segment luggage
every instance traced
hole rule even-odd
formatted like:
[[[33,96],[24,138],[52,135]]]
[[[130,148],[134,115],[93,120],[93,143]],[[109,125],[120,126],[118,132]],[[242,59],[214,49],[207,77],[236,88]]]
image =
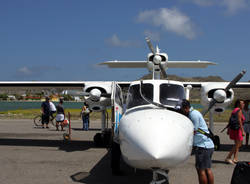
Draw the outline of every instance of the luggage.
[[[238,162],[234,169],[231,181],[231,184],[250,184],[250,162],[242,161],[243,162]]]
[[[229,121],[229,125],[230,129],[234,130],[238,130],[240,127],[238,119],[238,112],[241,110],[236,111],[236,112],[231,114]]]

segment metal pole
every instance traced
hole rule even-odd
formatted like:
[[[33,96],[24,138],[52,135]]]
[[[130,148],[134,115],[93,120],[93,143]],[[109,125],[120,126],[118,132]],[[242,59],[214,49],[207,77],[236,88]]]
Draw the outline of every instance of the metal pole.
[[[69,140],[71,140],[71,125],[70,112],[68,112],[69,126]]]

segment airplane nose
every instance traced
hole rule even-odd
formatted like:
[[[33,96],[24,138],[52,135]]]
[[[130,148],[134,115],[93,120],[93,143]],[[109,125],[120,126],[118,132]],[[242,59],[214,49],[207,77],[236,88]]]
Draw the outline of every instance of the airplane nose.
[[[121,120],[119,129],[120,133],[120,141],[121,151],[124,159],[128,164],[138,168],[147,169],[151,168],[156,167],[164,169],[174,166],[186,160],[191,153],[193,136],[193,124],[188,118],[181,114],[172,111],[161,109],[142,110],[126,114]]]

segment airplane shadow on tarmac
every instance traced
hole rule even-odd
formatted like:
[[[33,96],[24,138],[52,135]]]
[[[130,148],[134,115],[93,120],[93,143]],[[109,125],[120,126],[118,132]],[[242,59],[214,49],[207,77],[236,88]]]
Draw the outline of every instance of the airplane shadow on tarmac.
[[[137,169],[136,171],[122,161],[121,163],[121,167],[122,173],[120,176],[116,176],[112,175],[112,172],[110,166],[110,155],[108,152],[91,170],[90,172],[82,172],[80,171],[72,175],[71,174],[71,179],[76,182],[90,184],[118,184],[116,183],[123,184],[130,184],[134,183],[138,184],[143,183],[143,184],[148,183],[153,180],[152,179],[152,172],[147,170],[141,170]]]
[[[1,138],[0,141],[0,145],[13,146],[29,146],[48,147],[58,147],[59,150],[62,150],[68,152],[78,151],[82,151],[87,150],[94,147],[96,148],[93,141],[72,141],[68,142],[61,140],[55,140],[37,139],[29,139],[11,138]]]
[[[99,128],[89,128],[88,131],[101,131],[101,129]],[[77,131],[83,131],[83,129],[81,128],[72,128],[72,130]]]
[[[224,151],[228,152],[232,150],[233,145],[231,144],[221,144],[220,147],[220,149],[216,151],[220,151],[218,152],[223,151]],[[250,152],[250,147],[249,146],[247,147],[243,146],[240,148],[240,152]]]

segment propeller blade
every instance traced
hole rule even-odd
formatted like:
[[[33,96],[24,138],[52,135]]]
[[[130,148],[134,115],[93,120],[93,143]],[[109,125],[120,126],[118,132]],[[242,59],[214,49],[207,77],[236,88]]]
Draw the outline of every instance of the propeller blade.
[[[101,97],[111,98],[111,94],[105,93],[100,95],[102,96]]]
[[[163,76],[164,79],[167,79],[167,75],[166,72],[161,63],[160,62],[159,66],[161,70],[161,72]]]
[[[145,38],[149,48],[154,55],[156,54],[151,42],[149,38],[147,37]]]
[[[216,102],[213,98],[212,101],[210,103],[208,108],[202,111],[202,115],[204,116],[208,113],[206,112],[210,112],[209,111],[216,103]]]
[[[226,87],[224,90],[227,91],[233,87],[244,75],[246,72],[246,70],[244,70],[238,74]],[[203,111],[202,114],[204,117],[208,111],[216,104],[216,100],[213,99],[210,103],[208,108]]]
[[[225,91],[227,91],[231,88],[243,77],[246,72],[246,70],[244,70],[238,74],[227,86],[225,89]]]

